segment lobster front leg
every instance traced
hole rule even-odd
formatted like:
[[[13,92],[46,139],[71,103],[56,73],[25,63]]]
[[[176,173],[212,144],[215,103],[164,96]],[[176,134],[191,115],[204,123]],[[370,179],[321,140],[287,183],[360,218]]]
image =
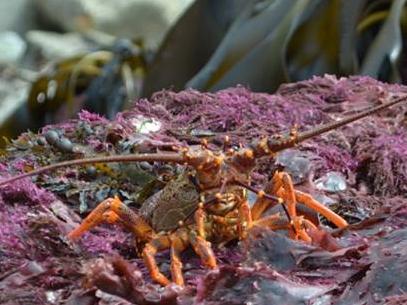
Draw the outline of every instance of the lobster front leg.
[[[81,236],[83,233],[104,222],[113,223],[118,221],[135,234],[139,240],[146,241],[150,241],[154,233],[150,225],[143,219],[123,203],[117,196],[113,198],[109,198],[100,203],[83,221],[79,226],[68,234],[69,239],[75,239]]]
[[[68,234],[68,238],[73,240],[78,238],[86,232],[100,224],[104,222],[108,222],[112,223],[116,221],[118,217],[116,213],[110,211],[111,202],[114,198],[109,198],[104,201],[97,206],[82,222],[78,227],[73,230]]]

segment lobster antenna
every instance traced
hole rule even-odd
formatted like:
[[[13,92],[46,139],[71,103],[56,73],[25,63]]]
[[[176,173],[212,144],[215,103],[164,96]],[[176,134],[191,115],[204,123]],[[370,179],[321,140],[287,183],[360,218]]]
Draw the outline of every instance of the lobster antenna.
[[[27,173],[25,173],[0,181],[0,186],[5,185],[20,179],[36,175],[63,167],[83,165],[97,163],[130,162],[139,162],[143,161],[152,162],[157,161],[179,163],[185,163],[185,154],[170,153],[154,154],[145,154],[135,154],[99,157],[64,161],[62,162],[42,167]],[[305,140],[332,130],[347,124],[391,106],[407,100],[407,96],[403,96],[392,101],[366,110],[356,114],[347,117],[339,121],[328,123],[309,131],[302,132],[293,137],[285,138],[277,137],[279,138],[270,137],[267,141],[268,149],[273,152],[277,152],[287,148],[292,147]]]
[[[402,96],[404,97],[397,98],[392,101],[383,104],[363,111],[349,116],[342,119],[338,121],[325,124],[313,130],[299,133],[297,137],[297,143],[332,130],[348,124],[362,118],[378,112],[389,107],[407,100],[407,96]]]
[[[149,162],[158,161],[166,162],[183,163],[186,161],[183,155],[174,153],[163,153],[158,156],[154,153],[146,153],[144,154],[137,154],[121,155],[90,158],[81,159],[64,161],[39,168],[35,170],[6,179],[0,182],[0,186],[5,185],[20,179],[36,175],[63,167],[83,165],[97,163],[129,162],[138,162],[145,161]]]
[[[391,106],[407,101],[407,96],[402,96],[391,101],[375,107],[369,108],[353,115],[350,115],[338,121],[330,122],[322,125],[311,130],[302,132],[295,134],[290,134],[286,137],[276,136],[278,137],[271,137],[267,139],[267,148],[274,153],[275,153],[287,148],[293,147],[297,144],[306,140],[343,126],[370,115],[378,112]]]

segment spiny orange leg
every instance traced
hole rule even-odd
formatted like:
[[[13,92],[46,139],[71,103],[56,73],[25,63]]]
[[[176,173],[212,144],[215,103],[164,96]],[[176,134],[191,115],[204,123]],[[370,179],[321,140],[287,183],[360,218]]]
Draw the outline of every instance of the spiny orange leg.
[[[143,259],[149,271],[151,278],[156,282],[164,286],[165,286],[171,283],[167,277],[161,273],[157,265],[155,258],[156,253],[169,248],[171,257],[171,273],[172,279],[178,286],[184,286],[184,281],[182,273],[182,262],[180,256],[181,252],[189,245],[189,238],[186,230],[177,230],[176,232],[155,237],[152,241],[146,244],[142,252]]]
[[[217,267],[216,258],[211,247],[211,243],[207,241],[201,237],[196,234],[196,232],[192,231],[191,231],[189,235],[189,241],[192,246],[194,250],[200,257],[203,264],[209,268],[213,269]]]
[[[310,195],[297,190],[295,190],[295,195],[298,201],[302,202],[303,204],[321,214],[330,221],[340,228],[343,228],[349,225],[348,224],[342,217],[338,215],[328,208],[321,203],[316,200]]]
[[[118,218],[117,214],[111,212],[110,209],[111,202],[115,199],[109,198],[104,201],[97,206],[82,222],[78,227],[73,230],[68,234],[68,238],[73,240],[78,238],[86,232],[100,224],[104,222],[108,222],[113,223]]]
[[[247,235],[248,230],[253,226],[251,211],[248,201],[244,199],[241,203],[239,207],[239,211],[238,216],[239,220],[238,225],[238,234],[240,239],[245,239]]]
[[[297,199],[296,201],[294,186],[291,178],[287,173],[283,172],[276,172],[274,176],[278,178],[275,179],[281,181],[281,186],[276,192],[276,194],[282,195],[281,196],[286,203],[288,212],[291,217],[293,218],[297,217],[297,213],[296,209]]]
[[[146,244],[142,252],[143,259],[149,271],[151,278],[156,282],[164,286],[168,285],[172,282],[164,275],[160,271],[157,265],[155,258],[156,253],[163,250],[167,249],[171,247],[171,239],[166,235],[162,235],[164,236],[159,236],[155,238],[151,241]]]
[[[287,173],[283,172],[276,172],[273,177],[273,181],[279,181],[280,187],[276,192],[277,195],[283,198],[287,206],[287,212],[290,217],[292,225],[293,230],[290,230],[289,233],[290,237],[296,239],[301,239],[305,241],[311,241],[308,235],[302,227],[302,221],[301,223],[302,218],[297,217],[296,204],[297,204],[295,195],[294,188],[291,178]]]
[[[273,230],[283,230],[290,229],[290,225],[289,221],[286,220],[288,219],[284,219],[280,216],[280,212],[275,214],[269,215],[261,218],[257,220],[253,221],[253,226],[264,227],[266,227]]]
[[[274,214],[266,216],[257,220],[253,222],[253,226],[267,227],[273,230],[287,230],[291,229],[292,224],[287,220],[282,218],[279,213]],[[309,229],[318,229],[311,221],[302,217],[298,217],[293,221],[298,221],[298,224],[306,226]],[[306,231],[298,230],[301,239],[306,241],[311,242],[311,240],[307,234],[301,235]]]
[[[326,217],[330,221],[331,221],[336,225],[341,228],[346,227],[347,223],[344,219],[314,199],[308,194],[295,190],[292,182],[290,177],[287,173],[283,172],[278,172],[274,175],[273,180],[281,180],[282,187],[277,191],[276,195],[282,197],[287,203],[288,211],[293,222],[293,226],[295,230],[296,237],[298,237],[304,240],[312,240],[303,228],[305,223],[303,217],[297,217],[296,206],[296,202],[299,201],[303,203],[306,206],[312,209]]]
[[[257,192],[257,197],[256,201],[252,207],[251,211],[253,220],[255,220],[259,219],[264,212],[268,209],[276,205],[277,203],[276,202],[271,200],[264,195],[269,194],[276,194],[278,190],[282,187],[282,183],[281,179],[278,179],[278,176],[274,175],[270,182],[266,184],[264,191],[261,191]],[[278,202],[278,203],[283,204],[283,202],[282,198],[277,198]]]
[[[109,198],[100,203],[82,222],[79,227],[70,232],[67,236],[71,239],[75,239],[81,236],[82,234],[103,222],[113,223],[118,221],[135,234],[139,240],[147,241],[151,239],[154,233],[150,225],[138,215],[119,200],[118,196],[113,198]]]
[[[211,215],[211,219],[215,222],[224,226],[227,226],[236,225],[239,219],[234,217],[228,217],[215,215]]]
[[[180,256],[181,252],[185,250],[186,247],[186,243],[179,237],[174,234],[172,234],[171,236],[170,234],[171,247],[170,251],[171,255],[171,273],[173,282],[180,286],[184,286],[184,281],[182,273],[182,262]]]
[[[204,224],[205,222],[206,215],[204,210],[204,206],[203,202],[198,203],[198,207],[194,214],[195,222],[197,227],[197,231],[198,235],[204,239],[206,239],[205,226]]]
[[[282,197],[287,204],[287,209],[291,219],[294,232],[290,232],[290,236],[296,239],[300,239],[309,242],[311,241],[311,239],[303,227],[303,217],[297,217],[296,204],[297,206],[297,200],[293,183],[290,176],[285,172],[276,172],[273,177],[273,181],[280,182],[281,187],[276,191],[276,195]]]

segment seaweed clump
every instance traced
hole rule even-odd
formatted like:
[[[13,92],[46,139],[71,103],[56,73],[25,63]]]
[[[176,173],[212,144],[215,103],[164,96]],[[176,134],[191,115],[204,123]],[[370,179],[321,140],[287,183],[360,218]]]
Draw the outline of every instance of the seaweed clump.
[[[220,271],[210,271],[203,268],[196,257],[187,251],[183,256],[186,285],[183,291],[172,285],[164,289],[150,282],[143,262],[137,257],[132,236],[118,227],[102,226],[86,234],[79,244],[73,244],[65,237],[98,202],[109,196],[118,195],[134,209],[180,171],[178,167],[156,163],[96,165],[79,168],[66,168],[31,179],[25,179],[0,189],[0,304],[240,304],[245,303],[262,304],[284,300],[286,304],[349,304],[353,303],[390,304],[405,298],[407,280],[393,275],[406,267],[406,212],[407,152],[406,105],[401,105],[306,142],[294,149],[283,153],[275,160],[262,160],[254,173],[253,182],[260,185],[270,178],[275,168],[282,168],[294,175],[297,187],[313,194],[349,220],[353,224],[345,231],[331,231],[314,245],[306,245],[288,240],[283,234],[260,230],[253,231],[247,241],[215,249],[220,265]],[[214,93],[203,93],[192,90],[174,92],[166,90],[156,93],[150,98],[137,101],[131,110],[119,114],[112,121],[86,111],[81,112],[78,119],[46,127],[38,134],[25,133],[9,145],[1,158],[0,174],[3,178],[43,165],[74,158],[138,152],[153,152],[171,150],[173,146],[194,145],[206,137],[213,149],[220,149],[224,135],[230,135],[233,145],[246,144],[254,138],[285,131],[295,124],[304,130],[380,103],[392,95],[405,94],[406,87],[385,84],[366,77],[337,78],[332,76],[324,76],[301,82],[282,85],[275,94],[254,93],[243,87],[230,88]],[[168,270],[168,256],[164,253],[158,259],[161,269]],[[319,182],[327,178],[343,180],[326,183],[322,189]],[[343,186],[340,191],[334,187],[335,183]]]

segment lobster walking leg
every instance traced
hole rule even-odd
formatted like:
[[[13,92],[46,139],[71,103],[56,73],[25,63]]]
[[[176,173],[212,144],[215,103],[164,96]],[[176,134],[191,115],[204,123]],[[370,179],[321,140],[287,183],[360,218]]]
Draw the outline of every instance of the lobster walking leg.
[[[316,211],[321,214],[337,226],[337,227],[342,228],[346,227],[349,224],[344,219],[325,206],[321,203],[317,201],[310,195],[297,190],[295,192],[296,199],[301,202],[306,206]]]
[[[241,203],[239,207],[238,218],[239,216],[238,227],[238,234],[240,239],[242,239],[246,238],[248,230],[252,227],[253,223],[252,219],[251,210],[248,202],[244,199]]]
[[[200,202],[196,211],[195,212],[194,216],[196,225],[197,227],[197,232],[200,237],[204,239],[206,239],[206,234],[204,225],[206,216],[205,213],[204,209],[203,204],[204,203]]]
[[[110,212],[110,206],[112,198],[108,198],[97,206],[82,222],[78,227],[73,230],[68,234],[68,238],[73,240],[78,238],[86,232],[100,224],[104,222],[108,222],[113,223],[116,219],[117,214]]]
[[[258,220],[265,211],[272,207],[276,205],[276,203],[265,197],[264,194],[276,194],[278,190],[282,187],[282,181],[283,180],[279,179],[279,176],[275,174],[269,183],[267,183],[265,188],[264,191],[260,191],[258,194],[258,197],[256,201],[252,207],[251,212],[253,220]],[[283,202],[283,200],[281,200],[281,205]]]
[[[266,227],[272,230],[283,230],[290,229],[290,223],[285,219],[281,218],[280,214],[276,212],[276,214],[269,215],[261,218],[253,222],[253,226],[264,227]]]
[[[295,236],[303,240],[310,240],[310,238],[303,227],[312,228],[316,227],[311,222],[302,217],[298,217],[297,202],[300,202],[309,208],[321,214],[338,227],[342,228],[347,226],[347,222],[341,217],[322,204],[315,200],[311,195],[295,190],[290,176],[284,172],[276,172],[271,180],[267,185],[265,189],[265,193],[274,195],[282,198],[287,205],[288,213],[292,221],[292,224],[295,230]],[[266,210],[275,205],[275,203],[259,194],[258,198],[252,208],[252,216],[255,221],[260,221],[262,215]]]
[[[288,212],[292,219],[296,218],[297,216],[297,212],[296,208],[297,200],[296,201],[294,186],[291,177],[285,172],[276,172],[275,176],[277,180],[281,181],[281,186],[276,192],[276,194],[279,194],[283,199],[287,205],[287,208]]]
[[[214,254],[210,243],[201,237],[196,234],[196,232],[192,231],[191,231],[189,235],[189,241],[192,246],[194,250],[200,257],[204,265],[212,269],[216,268],[217,266],[216,258]]]
[[[296,208],[297,200],[295,194],[294,186],[291,177],[287,173],[283,172],[276,172],[273,178],[274,181],[279,181],[281,186],[277,191],[276,189],[276,195],[280,196],[284,200],[287,205],[287,210],[290,217],[293,230],[289,232],[291,237],[297,239],[301,239],[305,241],[311,241],[311,239],[308,235],[303,227],[303,217],[298,217]]]
[[[176,283],[176,284],[180,286],[184,286],[184,281],[182,273],[182,262],[180,256],[181,252],[184,251],[187,245],[183,239],[177,236],[171,235],[170,237],[171,243],[171,247],[170,251],[171,255],[171,269],[172,281]]]
[[[143,259],[149,271],[151,278],[155,281],[163,286],[170,284],[170,280],[164,275],[160,271],[157,265],[155,258],[156,253],[163,250],[167,249],[171,247],[171,242],[169,237],[165,235],[159,236],[155,238],[150,242],[146,244],[142,252]]]

